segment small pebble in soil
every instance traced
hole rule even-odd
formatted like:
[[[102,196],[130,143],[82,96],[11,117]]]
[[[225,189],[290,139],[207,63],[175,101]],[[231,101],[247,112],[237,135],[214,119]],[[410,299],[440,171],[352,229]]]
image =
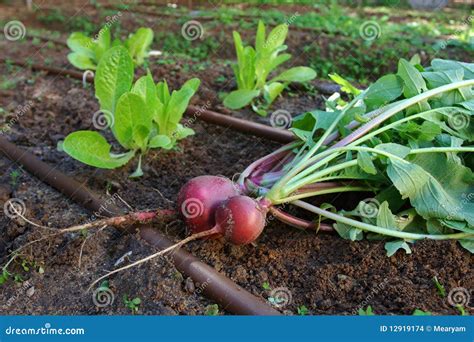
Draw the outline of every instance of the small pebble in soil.
[[[1,185],[0,188],[0,202],[4,203],[10,199],[12,192],[12,190],[10,186],[6,185]]]
[[[195,290],[195,286],[193,280],[189,277],[188,277],[185,282],[185,290],[189,293],[193,293]]]
[[[35,291],[35,289],[33,285],[32,287],[28,288],[26,292],[26,294],[28,297],[32,297],[34,295]]]

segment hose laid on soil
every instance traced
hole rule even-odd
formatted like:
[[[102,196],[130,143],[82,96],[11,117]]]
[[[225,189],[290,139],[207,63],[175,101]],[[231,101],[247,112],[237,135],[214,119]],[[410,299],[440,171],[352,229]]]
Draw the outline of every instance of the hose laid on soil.
[[[280,315],[279,312],[229,279],[191,254],[181,249],[177,249],[170,255],[176,268],[181,272],[192,278],[195,283],[201,284],[202,294],[219,304],[221,308],[235,314],[242,315]],[[123,210],[104,201],[86,187],[40,160],[30,153],[21,149],[4,138],[0,136],[0,151],[13,162],[21,164],[24,168],[39,179],[93,212],[99,211],[108,216],[125,214]],[[151,245],[162,250],[174,244],[165,235],[149,226],[144,225],[137,227],[140,237]],[[102,211],[101,207],[106,207],[108,211]],[[126,232],[130,232],[126,228],[122,228]]]
[[[287,130],[274,128],[270,126],[222,114],[198,107],[194,106],[187,106],[186,114],[194,119],[199,119],[207,122],[213,124],[234,129],[240,132],[250,134],[281,143],[287,143],[294,140],[293,134]],[[12,64],[30,68],[34,70],[38,70],[45,71],[52,74],[65,75],[79,80],[83,80],[84,74],[78,71],[59,68],[33,63],[28,63],[24,61],[14,60],[7,60]],[[93,76],[88,74],[85,78],[87,82],[93,82]],[[0,62],[6,62],[6,58],[0,58]]]

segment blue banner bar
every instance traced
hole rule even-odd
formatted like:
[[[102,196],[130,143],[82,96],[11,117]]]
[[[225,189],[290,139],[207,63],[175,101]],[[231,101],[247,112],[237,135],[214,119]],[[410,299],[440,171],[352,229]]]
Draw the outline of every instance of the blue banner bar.
[[[0,321],[0,341],[53,341],[57,340],[86,341],[184,341],[188,342],[207,341],[237,341],[241,342],[254,341],[258,342],[299,341],[385,341],[407,342],[411,341],[474,342],[474,318],[469,316],[328,316],[254,317],[222,316],[218,317],[160,316],[1,316]]]

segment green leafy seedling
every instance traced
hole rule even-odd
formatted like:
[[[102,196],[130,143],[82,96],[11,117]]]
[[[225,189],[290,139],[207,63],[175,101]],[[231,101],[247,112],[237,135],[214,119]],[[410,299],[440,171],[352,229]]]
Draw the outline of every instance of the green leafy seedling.
[[[206,307],[205,314],[207,316],[215,316],[219,315],[219,309],[217,304],[211,304],[213,305],[209,305]]]
[[[96,96],[99,101],[101,110],[116,140],[124,150],[116,154],[111,152],[112,147],[102,134],[96,131],[85,130],[74,132],[68,135],[59,147],[73,158],[87,164],[98,168],[113,169],[120,167],[128,163],[134,156],[139,155],[138,165],[131,177],[138,177],[143,175],[141,165],[143,156],[151,149],[160,148],[169,150],[175,146],[177,141],[195,133],[193,130],[179,123],[190,101],[200,85],[199,79],[191,79],[184,84],[181,89],[170,92],[166,81],[155,83],[150,73],[140,78],[133,84],[134,71],[132,58],[123,46],[116,46],[106,52],[99,64],[95,79]]]
[[[358,311],[358,315],[365,316],[371,316],[375,315],[371,306],[369,304],[366,309],[362,308],[359,308]]]
[[[435,275],[432,279],[436,287],[439,294],[442,298],[446,297],[446,291],[444,287],[438,280],[436,276]]]
[[[417,316],[431,316],[432,314],[432,313],[428,311],[424,311],[420,309],[415,309],[412,315]]]
[[[259,20],[255,41],[255,47],[249,46],[244,46],[240,34],[234,31],[233,35],[237,58],[237,63],[232,66],[236,79],[238,90],[233,91],[226,96],[224,100],[224,105],[231,109],[238,109],[251,105],[253,110],[260,115],[267,116],[267,109],[286,87],[290,82],[306,82],[316,77],[316,73],[312,68],[300,66],[288,69],[268,80],[269,76],[273,72],[282,64],[290,59],[291,55],[287,53],[279,54],[288,48],[284,43],[286,39],[288,31],[288,24],[282,24],[276,27],[266,36],[264,23]]]
[[[463,305],[458,304],[454,307],[459,311],[460,315],[465,316],[469,315],[467,311],[465,309]]]
[[[141,304],[141,299],[138,297],[131,299],[128,298],[128,295],[125,294],[123,297],[123,301],[126,307],[131,310],[132,314],[136,314],[138,312],[140,304]]]
[[[116,46],[124,46],[127,50],[135,65],[138,66],[142,65],[148,55],[148,50],[153,40],[153,31],[148,28],[140,28],[134,33],[129,36],[123,43],[116,39],[112,41],[109,27],[103,27],[93,39],[80,32],[74,32],[68,37],[67,44],[72,51],[68,56],[69,62],[80,70],[96,70],[100,61],[107,51]]]
[[[304,305],[297,307],[297,311],[298,315],[304,316],[308,314],[309,312],[309,311],[305,305]]]
[[[272,289],[271,288],[270,285],[268,281],[264,281],[266,282],[263,282],[262,287],[263,289],[268,291]]]

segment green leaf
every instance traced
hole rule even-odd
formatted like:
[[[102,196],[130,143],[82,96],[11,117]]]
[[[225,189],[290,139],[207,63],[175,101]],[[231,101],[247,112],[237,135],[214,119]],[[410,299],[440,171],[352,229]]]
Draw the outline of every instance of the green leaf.
[[[98,63],[101,60],[106,51],[110,49],[111,45],[111,37],[110,28],[108,27],[103,27],[99,32],[97,38],[94,42],[93,48],[95,53],[95,59]]]
[[[372,307],[370,305],[364,310],[363,308],[359,308],[358,311],[358,315],[363,316],[373,316],[376,314],[373,311]]]
[[[432,314],[432,313],[428,311],[424,311],[419,309],[415,309],[412,315],[415,316],[431,316]]]
[[[287,70],[283,72],[272,80],[273,83],[273,81],[296,82],[305,82],[314,79],[316,76],[316,72],[312,69],[308,67],[305,67],[301,66],[299,67],[295,67]]]
[[[392,214],[389,207],[388,202],[384,201],[379,207],[377,212],[376,223],[377,221],[377,226],[390,229],[397,229],[398,226],[395,215]]]
[[[201,82],[200,79],[196,78],[193,78],[187,81],[183,84],[182,88],[188,87],[192,89],[194,93],[197,92],[197,91],[199,87]]]
[[[274,82],[264,86],[263,94],[265,99],[266,100],[268,105],[270,105],[284,89],[285,85],[281,83],[277,82]]]
[[[264,47],[266,51],[271,52],[278,48],[278,47],[282,46],[286,39],[288,32],[288,25],[286,24],[281,24],[277,26],[269,33]]]
[[[135,83],[131,91],[132,93],[137,94],[141,96],[145,103],[147,112],[149,117],[155,118],[159,111],[161,111],[163,106],[160,102],[158,98],[157,91],[154,81],[149,71],[148,74],[139,78]]]
[[[167,122],[176,125],[181,119],[185,111],[189,104],[189,102],[194,95],[200,83],[199,79],[192,79],[185,83],[181,89],[177,91],[173,91],[166,107]]]
[[[145,103],[142,97],[129,91],[121,96],[117,104],[113,129],[114,135],[121,145],[127,148],[132,149],[140,148],[145,151],[146,145],[146,137],[151,130],[151,118],[148,114]]]
[[[397,75],[403,80],[403,93],[406,98],[409,98],[417,95],[427,90],[428,90],[427,86],[421,74],[414,66],[404,59],[400,59],[398,66],[398,71]],[[425,100],[407,109],[407,112],[411,113],[416,112],[416,113],[425,111],[431,108],[427,101]]]
[[[463,69],[454,69],[456,70],[451,70],[432,72],[422,72],[423,77],[427,80],[429,88],[431,89],[464,80],[463,79],[464,74]],[[464,87],[452,91],[446,92],[434,99],[434,101],[438,102],[440,106],[448,106],[472,99],[474,96],[471,87]]]
[[[96,69],[96,65],[91,58],[83,54],[82,54],[75,52],[71,52],[73,53],[69,53],[67,57],[70,63],[77,68],[83,70],[94,70]]]
[[[459,241],[462,247],[469,251],[470,253],[474,254],[474,239],[464,239]]]
[[[265,27],[264,23],[260,20],[259,19],[258,26],[255,41],[255,50],[258,52],[262,51],[265,43],[265,35],[266,35],[265,31]],[[240,45],[242,45],[241,42]]]
[[[387,256],[390,257],[394,255],[399,249],[401,249],[405,250],[406,254],[411,254],[412,251],[406,241],[402,240],[399,240],[395,241],[385,242],[385,249],[387,252]]]
[[[406,98],[409,98],[415,96],[428,89],[422,75],[414,66],[404,59],[400,59],[398,67],[398,76],[404,81],[403,88],[403,92]]]
[[[95,53],[93,49],[93,43],[92,39],[86,36],[80,32],[74,32],[67,38],[67,45],[73,52],[77,52],[78,54],[83,55],[93,60],[95,57]]]
[[[191,135],[193,135],[196,133],[192,129],[188,127],[184,127],[183,125],[179,124],[177,124],[175,129],[175,133],[173,136],[176,140],[180,140],[185,138]]]
[[[100,168],[109,169],[113,169],[125,165],[134,155],[135,151],[130,151],[122,155],[114,157],[110,153],[111,146],[102,135],[97,132],[91,131],[77,131],[68,135],[65,139],[62,145],[65,152],[75,159],[80,161],[85,164]]]
[[[382,77],[370,86],[366,93],[364,100],[367,105],[371,108],[379,107],[391,102],[396,99],[402,94],[403,90],[401,79],[396,75],[390,74]]]
[[[134,73],[133,62],[126,49],[121,46],[117,46],[110,49],[105,53],[98,66],[95,79],[95,91],[102,110],[106,110],[112,113],[115,113],[115,108],[118,100],[123,94],[131,89]]]
[[[380,144],[375,147],[375,149],[390,153],[401,158],[405,158],[410,152],[412,150],[408,147],[399,144],[393,143],[387,143],[383,144]]]
[[[431,63],[431,65],[434,71],[444,71],[449,70],[462,69],[466,80],[470,79],[474,79],[474,63],[468,63],[460,62],[452,60],[434,59],[433,59]]]
[[[377,170],[372,160],[371,156],[368,152],[364,151],[360,151],[359,153],[358,151],[357,159],[358,165],[364,172],[375,175],[377,172]]]
[[[343,223],[337,222],[339,223],[334,224],[334,228],[340,236],[344,239],[350,240],[353,241],[359,241],[363,239],[363,233],[364,232],[359,229],[350,226]]]
[[[150,46],[153,41],[153,31],[149,28],[144,28],[140,28],[125,41],[125,45],[128,49],[128,50],[136,66],[143,64],[144,60],[147,56],[147,52]]]
[[[474,226],[474,202],[466,199],[467,194],[474,193],[474,176],[471,170],[440,153],[430,153],[418,155],[410,161],[402,161],[391,157],[387,172],[388,176],[404,198],[409,198],[412,205],[421,216],[427,220],[431,218],[445,219],[459,221],[466,221],[470,226]]]
[[[256,90],[237,90],[230,93],[226,96],[224,100],[224,104],[227,108],[234,109],[239,109],[244,107],[248,105],[256,97],[260,95],[260,91]]]
[[[163,105],[167,105],[167,104],[169,101],[171,94],[170,94],[168,86],[166,80],[163,81],[158,83],[157,82],[156,88],[158,97],[160,101]]]
[[[351,94],[356,96],[361,93],[361,90],[352,85],[351,83],[336,73],[327,75],[333,80],[333,81],[341,86],[341,91],[346,92],[344,93]]]
[[[170,138],[168,136],[164,135],[157,135],[150,139],[148,146],[151,148],[165,148],[171,144],[172,142]]]

